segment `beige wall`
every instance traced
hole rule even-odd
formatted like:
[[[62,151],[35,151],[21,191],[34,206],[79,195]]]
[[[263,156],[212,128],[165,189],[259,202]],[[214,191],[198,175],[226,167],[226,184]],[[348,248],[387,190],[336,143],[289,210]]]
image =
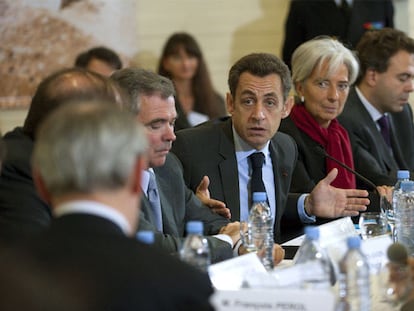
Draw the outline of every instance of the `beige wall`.
[[[283,28],[289,0],[158,0],[138,0],[136,16],[138,31],[138,52],[133,57],[141,66],[151,69],[155,69],[160,52],[165,41],[170,34],[177,31],[188,31],[196,37],[202,48],[216,89],[224,95],[227,90],[227,73],[232,63],[241,56],[249,52],[262,51],[274,53],[280,56],[281,43],[283,39]],[[414,22],[410,23],[409,12],[414,12],[414,1],[402,0],[394,0],[396,11],[396,27],[414,35]],[[22,124],[27,111],[0,111],[0,129],[3,133],[17,125]]]

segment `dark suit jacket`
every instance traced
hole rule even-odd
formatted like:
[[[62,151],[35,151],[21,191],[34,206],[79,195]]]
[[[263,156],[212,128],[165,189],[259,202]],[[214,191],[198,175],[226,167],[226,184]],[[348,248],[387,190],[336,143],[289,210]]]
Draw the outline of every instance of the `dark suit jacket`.
[[[223,201],[231,211],[233,220],[240,221],[240,205],[239,192],[248,190],[239,189],[238,176],[238,170],[233,138],[231,118],[225,118],[224,121],[209,122],[194,128],[177,132],[177,137],[172,150],[180,160],[184,169],[184,177],[188,186],[194,191],[205,174],[210,177],[209,191],[212,198]],[[277,210],[276,215],[274,232],[276,241],[281,241],[280,228],[282,215],[296,224],[300,223],[298,216],[296,204],[298,195],[288,196],[291,177],[297,158],[297,148],[292,138],[282,133],[278,133],[272,138],[269,148],[271,154],[274,171]]]
[[[393,5],[391,0],[354,0],[348,25],[344,16],[341,11],[333,0],[292,0],[285,25],[285,40],[283,46],[283,60],[290,66],[291,57],[294,51],[300,44],[317,36],[322,35],[328,35],[337,37],[343,42],[354,48],[367,28],[364,24],[368,23],[379,22],[383,23],[383,27],[394,27],[393,17],[394,13]]]
[[[325,159],[315,151],[315,148],[320,145],[303,132],[298,129],[289,116],[288,118],[283,119],[280,126],[279,131],[290,135],[296,142],[298,149],[298,160],[292,176],[291,191],[294,192],[311,192],[317,183],[327,175],[326,168]]]
[[[32,178],[31,157],[34,143],[32,139],[23,133],[22,128],[18,127],[4,135],[3,139],[7,151],[5,157],[0,175],[0,240],[7,243],[11,243],[26,237],[40,232],[45,229],[49,225],[51,218],[51,214],[49,206],[38,196]]]
[[[109,220],[96,216],[84,214],[69,214],[53,220],[49,229],[31,243],[19,253],[29,264],[31,259],[40,270],[34,271],[43,273],[43,281],[48,280],[49,288],[45,287],[43,292],[39,291],[45,300],[52,292],[53,286],[63,283],[67,285],[69,290],[80,290],[90,310],[210,310],[208,300],[213,291],[208,276],[173,257],[152,247],[141,243],[124,235],[120,228]],[[28,275],[28,282],[32,281],[33,275]],[[38,286],[42,286],[42,281],[38,280]]]
[[[156,232],[155,237],[155,245],[171,253],[177,252],[180,248],[186,234],[185,229],[186,223],[191,220],[201,220],[204,225],[204,231],[206,235],[210,235],[217,234],[221,228],[229,223],[227,219],[214,213],[207,207],[202,204],[190,189],[189,190],[185,184],[183,177],[181,164],[173,154],[168,154],[165,164],[161,167],[154,168],[159,192],[162,212],[163,224],[163,234],[157,232],[151,210],[150,204],[145,195],[142,196],[141,205],[141,214],[138,230],[150,230]],[[228,243],[212,237],[207,237],[210,247],[212,258],[212,262],[216,262],[222,260],[232,257],[232,249]]]
[[[388,148],[374,122],[360,100],[354,88],[352,88],[349,94],[344,110],[338,119],[343,126],[348,130],[353,148],[355,167],[358,172],[369,179],[377,185],[395,185],[397,170],[402,169],[410,170],[412,177],[414,172],[414,128],[412,112],[411,108],[409,104],[405,105],[403,112],[390,114],[391,139],[394,156],[388,152]],[[365,187],[361,183],[360,187]]]
[[[324,178],[328,172],[326,170],[326,162],[324,157],[317,153],[315,149],[320,145],[297,127],[290,117],[288,117],[282,120],[279,130],[293,137],[298,147],[298,160],[292,177],[291,190],[293,192],[311,192],[317,183]],[[370,189],[369,185],[364,184],[364,189],[374,190],[369,193],[370,204],[368,208],[369,211],[379,211],[379,201],[378,196],[374,189]],[[328,219],[318,218],[316,223],[320,224],[332,220]],[[356,177],[357,181],[363,183]]]

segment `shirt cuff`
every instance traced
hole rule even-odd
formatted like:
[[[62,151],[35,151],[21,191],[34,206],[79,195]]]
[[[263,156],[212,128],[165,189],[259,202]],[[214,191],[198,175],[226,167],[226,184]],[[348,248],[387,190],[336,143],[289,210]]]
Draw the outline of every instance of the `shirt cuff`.
[[[214,235],[212,236],[218,239],[228,243],[233,249],[233,243],[232,239],[229,235],[225,234],[216,234],[218,235]]]
[[[310,216],[306,213],[305,208],[305,203],[304,205],[305,199],[309,194],[302,194],[299,198],[297,204],[297,208],[300,220],[302,221],[300,222],[307,224],[316,222],[316,217],[314,216]]]

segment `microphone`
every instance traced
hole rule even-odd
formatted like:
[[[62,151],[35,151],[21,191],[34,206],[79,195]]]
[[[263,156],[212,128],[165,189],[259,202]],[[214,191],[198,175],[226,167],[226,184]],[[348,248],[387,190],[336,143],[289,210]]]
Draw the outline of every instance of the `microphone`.
[[[393,243],[388,247],[387,252],[387,256],[390,262],[402,265],[407,265],[408,254],[406,249],[405,246],[399,243]]]
[[[381,196],[378,192],[375,184],[367,178],[362,175],[344,163],[333,157],[326,152],[321,146],[317,145],[314,149],[318,154],[331,160],[335,162],[348,171],[352,173],[362,181],[371,187]]]

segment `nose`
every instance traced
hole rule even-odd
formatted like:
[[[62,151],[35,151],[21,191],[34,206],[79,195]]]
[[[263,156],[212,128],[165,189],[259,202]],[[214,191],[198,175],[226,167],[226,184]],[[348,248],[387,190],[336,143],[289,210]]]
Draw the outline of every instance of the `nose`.
[[[332,101],[334,101],[338,100],[339,96],[338,88],[335,86],[333,85],[329,87],[328,94],[328,99]]]
[[[163,139],[166,141],[171,141],[171,142],[176,140],[176,136],[174,132],[174,125],[168,124],[164,132]]]
[[[252,115],[251,115],[254,120],[259,121],[263,120],[265,117],[264,108],[263,103],[259,102],[257,103],[256,103],[252,112]]]
[[[406,86],[405,91],[409,93],[413,92],[414,88],[414,80],[412,80],[410,79],[407,84],[407,88]]]

